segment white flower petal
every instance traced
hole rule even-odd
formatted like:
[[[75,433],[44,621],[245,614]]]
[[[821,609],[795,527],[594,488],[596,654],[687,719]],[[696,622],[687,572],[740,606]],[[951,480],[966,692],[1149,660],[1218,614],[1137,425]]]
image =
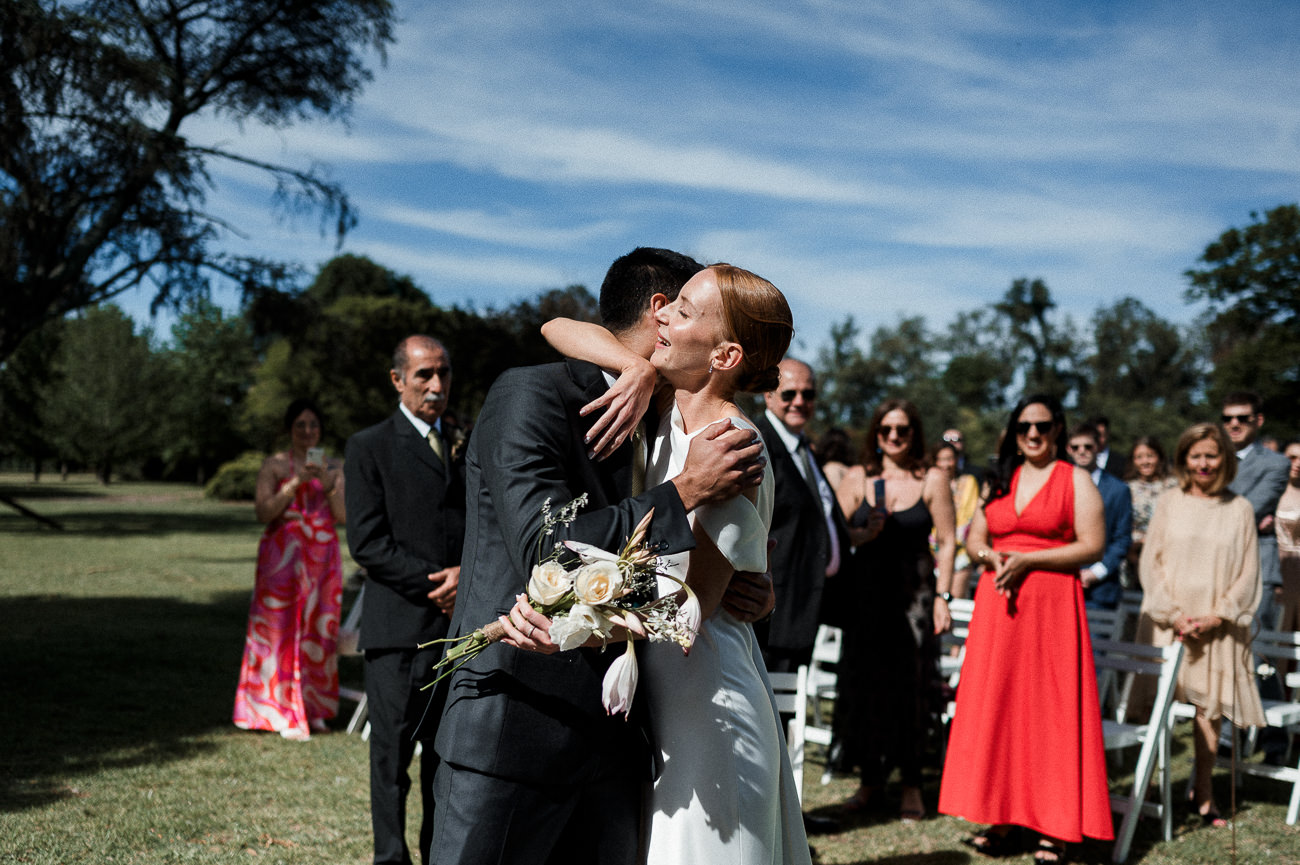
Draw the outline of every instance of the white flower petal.
[[[633,642],[628,640],[625,652],[610,665],[602,682],[602,703],[609,714],[628,713],[632,704],[638,680],[638,669]]]
[[[617,554],[611,553],[584,542],[573,540],[567,540],[563,542],[566,547],[578,555],[585,564],[591,564],[597,562],[617,562],[619,558]]]
[[[688,596],[686,600],[679,608],[676,619],[679,624],[690,636],[690,643],[683,646],[684,654],[689,654],[689,650],[695,636],[699,630],[702,618],[702,611],[698,600],[694,592],[687,591]]]
[[[603,624],[603,619],[596,610],[586,604],[576,604],[565,614],[554,618],[550,630],[550,638],[564,651],[580,647]]]

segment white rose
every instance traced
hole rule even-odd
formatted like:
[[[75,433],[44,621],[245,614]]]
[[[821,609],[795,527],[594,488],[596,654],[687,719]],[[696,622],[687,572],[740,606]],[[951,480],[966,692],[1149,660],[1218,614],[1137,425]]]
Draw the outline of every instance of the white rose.
[[[550,639],[563,651],[579,647],[601,626],[602,620],[595,609],[587,605],[579,603],[574,605],[565,615],[555,617],[549,630]]]
[[[568,571],[557,562],[549,561],[533,567],[527,590],[530,598],[545,606],[557,602],[572,586],[572,579]]]
[[[616,564],[604,560],[585,565],[578,570],[574,579],[574,592],[580,602],[591,605],[607,604],[617,597],[622,588],[623,578]]]

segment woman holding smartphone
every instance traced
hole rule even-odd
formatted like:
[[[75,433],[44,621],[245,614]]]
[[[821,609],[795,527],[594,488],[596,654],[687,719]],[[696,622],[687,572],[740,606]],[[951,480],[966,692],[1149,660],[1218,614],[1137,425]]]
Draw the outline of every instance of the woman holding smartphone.
[[[285,426],[291,437],[290,448],[265,459],[256,483],[255,514],[266,526],[259,544],[256,574],[233,720],[241,729],[273,731],[288,739],[306,740],[312,730],[325,731],[326,721],[336,715],[338,706],[337,641],[342,592],[342,565],[336,526],[345,522],[342,464],[325,456],[319,446],[323,431],[321,411],[311,400],[298,399],[285,412]]]
[[[859,591],[859,625],[844,632],[835,730],[841,749],[840,766],[860,766],[861,786],[843,806],[850,814],[877,805],[885,782],[896,765],[900,769],[902,786],[899,817],[913,822],[926,816],[921,793],[922,746],[930,716],[927,695],[937,656],[937,635],[952,626],[947,604],[951,590],[956,541],[954,505],[948,479],[940,469],[926,467],[923,429],[917,408],[905,399],[888,399],[873,412],[862,463],[847,470],[836,495],[850,526],[850,542],[854,547],[848,571]],[[933,527],[938,553],[932,556],[929,538]]]

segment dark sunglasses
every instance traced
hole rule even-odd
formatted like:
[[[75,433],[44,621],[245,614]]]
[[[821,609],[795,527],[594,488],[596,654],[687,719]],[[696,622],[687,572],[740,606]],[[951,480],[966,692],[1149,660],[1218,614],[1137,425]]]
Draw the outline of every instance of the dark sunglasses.
[[[887,437],[892,433],[896,433],[900,438],[904,438],[910,436],[912,428],[907,424],[901,424],[899,425],[881,425],[879,428],[879,436],[883,437]]]
[[[797,393],[801,395],[806,402],[811,402],[816,400],[818,392],[814,389],[806,389],[800,390],[790,389],[780,391],[778,394],[782,402],[788,403],[793,401]]]
[[[1080,443],[1076,444],[1069,444],[1067,449],[1074,451],[1092,451],[1096,450],[1096,445],[1092,443]]]
[[[1025,421],[1017,422],[1015,428],[1017,435],[1027,435],[1032,427],[1041,435],[1047,435],[1054,427],[1054,421],[1048,421],[1027,422]]]
[[[1253,421],[1255,414],[1223,414],[1221,418],[1223,424],[1226,425],[1235,421],[1244,425],[1249,424]]]

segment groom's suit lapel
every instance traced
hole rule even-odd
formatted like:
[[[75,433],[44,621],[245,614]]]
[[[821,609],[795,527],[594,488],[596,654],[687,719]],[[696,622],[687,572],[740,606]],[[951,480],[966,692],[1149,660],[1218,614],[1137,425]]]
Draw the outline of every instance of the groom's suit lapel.
[[[590,473],[591,484],[589,490],[592,494],[591,506],[602,506],[620,501],[629,494],[632,486],[632,448],[630,442],[626,442],[605,460],[595,461],[586,456],[589,446],[581,440],[600,414],[594,414],[573,420],[573,434],[581,451],[581,458]],[[602,396],[609,388],[604,376],[598,367],[582,361],[568,360],[567,365],[571,381],[580,393],[578,408]],[[601,501],[596,500],[597,493],[602,497]]]

